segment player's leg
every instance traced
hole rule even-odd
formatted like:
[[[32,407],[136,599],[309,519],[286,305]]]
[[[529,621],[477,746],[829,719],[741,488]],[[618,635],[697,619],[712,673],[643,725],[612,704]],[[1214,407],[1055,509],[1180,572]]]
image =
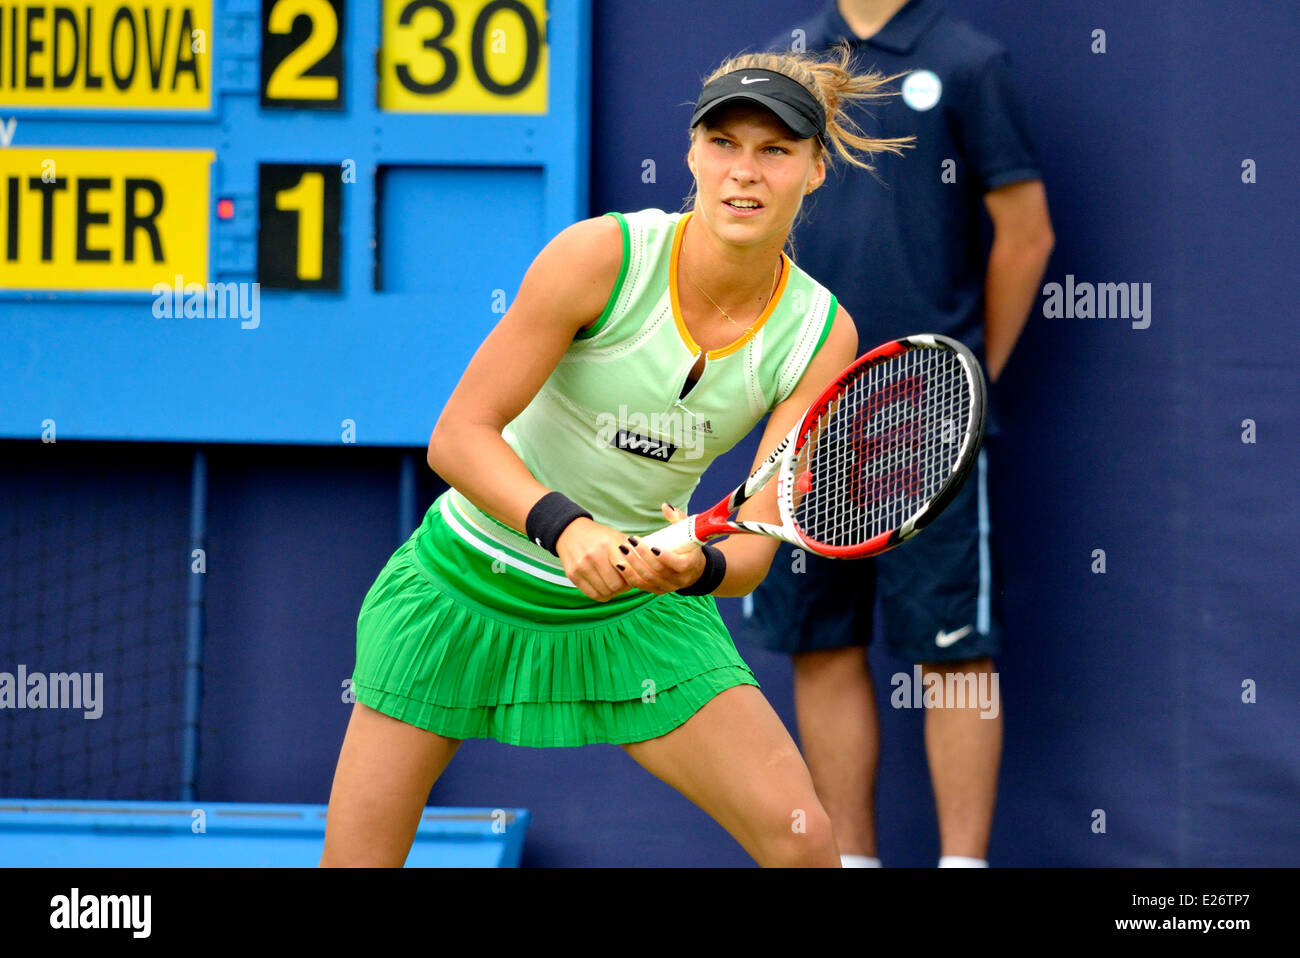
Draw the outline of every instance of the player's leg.
[[[794,653],[794,699],[800,742],[816,791],[832,820],[841,854],[870,857],[877,857],[874,812],[875,783],[879,754],[879,722],[866,650],[861,646]]]
[[[944,707],[925,710],[925,741],[938,818],[942,856],[956,856],[977,860],[986,860],[995,802],[1002,740],[1002,717],[999,687],[993,680],[993,660],[987,657],[978,660],[922,664],[923,675],[936,672],[943,689],[963,688],[964,706],[945,700]]]
[[[991,665],[1000,645],[1000,626],[993,612],[992,596],[995,586],[990,552],[985,479],[985,455],[982,451],[976,471],[944,513],[920,535],[876,560],[886,640],[891,653],[922,666],[922,676],[934,672],[945,690],[958,688],[948,677],[958,680],[969,707],[957,708],[945,695],[942,708],[926,709],[925,739],[941,839],[941,854],[985,861],[993,818],[1002,736],[1000,691]]]
[[[420,729],[356,702],[345,735],[331,791],[321,866],[401,867],[407,858],[432,786],[452,758],[461,741]]]
[[[864,645],[869,641],[874,593],[874,562],[842,562],[818,557],[782,544],[762,585],[753,593],[753,611],[740,634],[741,639],[771,650],[793,654],[795,706],[799,741],[818,795],[831,818],[840,851],[847,861],[876,857],[874,794],[879,752],[879,725]]]
[[[680,726],[662,736],[624,746],[625,750],[652,774],[674,787],[715,819],[762,866],[840,867],[840,861],[830,822],[813,787],[806,765],[780,718],[757,688],[743,684],[721,691]]]

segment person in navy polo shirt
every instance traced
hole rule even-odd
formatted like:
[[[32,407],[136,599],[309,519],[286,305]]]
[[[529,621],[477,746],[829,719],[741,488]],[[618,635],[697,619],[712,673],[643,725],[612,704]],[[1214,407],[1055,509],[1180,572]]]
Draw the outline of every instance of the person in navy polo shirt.
[[[843,41],[852,45],[859,64],[895,76],[899,95],[852,114],[868,136],[916,136],[914,149],[877,158],[876,176],[851,169],[827,178],[794,231],[796,262],[836,293],[857,324],[861,350],[912,332],[942,333],[961,340],[980,357],[991,380],[997,380],[1027,319],[1054,242],[1039,166],[1001,44],[948,15],[935,0],[831,0],[823,12],[768,43],[767,49],[820,51]],[[925,740],[938,818],[942,866],[985,866],[1003,735],[993,661],[1001,641],[989,539],[986,444],[977,471],[947,511],[920,536],[874,560],[825,560],[783,544],[749,606],[744,637],[763,647],[793,653],[797,727],[816,790],[831,818],[845,866],[877,866],[873,796],[879,747],[877,711],[864,645],[871,641],[873,609],[878,601],[890,653],[920,665],[924,685],[939,679],[925,716]],[[994,228],[987,260],[981,238],[981,204]],[[926,698],[919,691],[898,698],[911,707]],[[947,701],[960,688],[967,702]],[[990,409],[989,440],[998,432]]]

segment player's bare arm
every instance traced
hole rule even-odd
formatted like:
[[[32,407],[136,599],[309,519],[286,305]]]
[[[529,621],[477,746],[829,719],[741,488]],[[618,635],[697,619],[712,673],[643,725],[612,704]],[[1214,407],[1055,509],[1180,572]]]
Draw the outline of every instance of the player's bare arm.
[[[808,366],[792,393],[772,411],[759,446],[759,451],[751,468],[756,468],[762,460],[789,431],[828,385],[858,355],[858,334],[851,315],[840,305],[826,340]],[[727,558],[727,575],[714,595],[736,597],[750,594],[765,577],[780,542],[763,536],[740,535],[730,537],[719,545]],[[770,482],[738,510],[737,519],[780,523],[777,505],[777,483]]]
[[[604,309],[622,266],[621,228],[613,217],[599,217],[575,223],[556,236],[536,257],[526,273],[514,302],[474,355],[434,426],[428,449],[429,466],[480,509],[523,532],[528,512],[549,490],[534,477],[500,433],[532,400],[580,329],[596,320]],[[621,540],[623,534],[587,519],[578,519],[561,536],[558,551],[570,579],[589,597],[604,601],[629,588],[610,561],[611,540]]]

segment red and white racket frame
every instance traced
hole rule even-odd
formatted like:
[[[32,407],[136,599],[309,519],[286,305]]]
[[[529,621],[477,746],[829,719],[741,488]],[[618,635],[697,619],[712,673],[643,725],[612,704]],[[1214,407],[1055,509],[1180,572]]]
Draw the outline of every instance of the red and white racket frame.
[[[712,538],[737,533],[750,533],[774,537],[828,558],[855,559],[881,554],[912,537],[934,520],[953,499],[974,466],[983,435],[987,407],[985,380],[978,361],[968,348],[956,340],[936,334],[917,334],[882,344],[860,357],[827,386],[792,429],[742,485],[709,510],[689,516],[641,539],[649,546],[672,551],[688,546],[699,547]],[[802,535],[794,520],[793,491],[799,455],[808,438],[808,428],[849,384],[868,369],[913,349],[950,349],[963,366],[971,407],[962,436],[955,467],[937,494],[896,528],[854,546],[833,546]],[[778,475],[777,500],[781,524],[729,519],[729,515],[764,487],[774,475]]]

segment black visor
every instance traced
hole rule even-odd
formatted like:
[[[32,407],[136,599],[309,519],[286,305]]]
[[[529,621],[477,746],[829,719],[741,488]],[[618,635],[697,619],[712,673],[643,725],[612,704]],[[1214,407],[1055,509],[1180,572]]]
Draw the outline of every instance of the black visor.
[[[753,101],[769,109],[800,138],[820,137],[825,141],[825,116],[821,106],[802,84],[778,72],[760,69],[735,70],[705,85],[698,101],[691,122],[692,128],[714,109],[726,103],[738,100]]]

